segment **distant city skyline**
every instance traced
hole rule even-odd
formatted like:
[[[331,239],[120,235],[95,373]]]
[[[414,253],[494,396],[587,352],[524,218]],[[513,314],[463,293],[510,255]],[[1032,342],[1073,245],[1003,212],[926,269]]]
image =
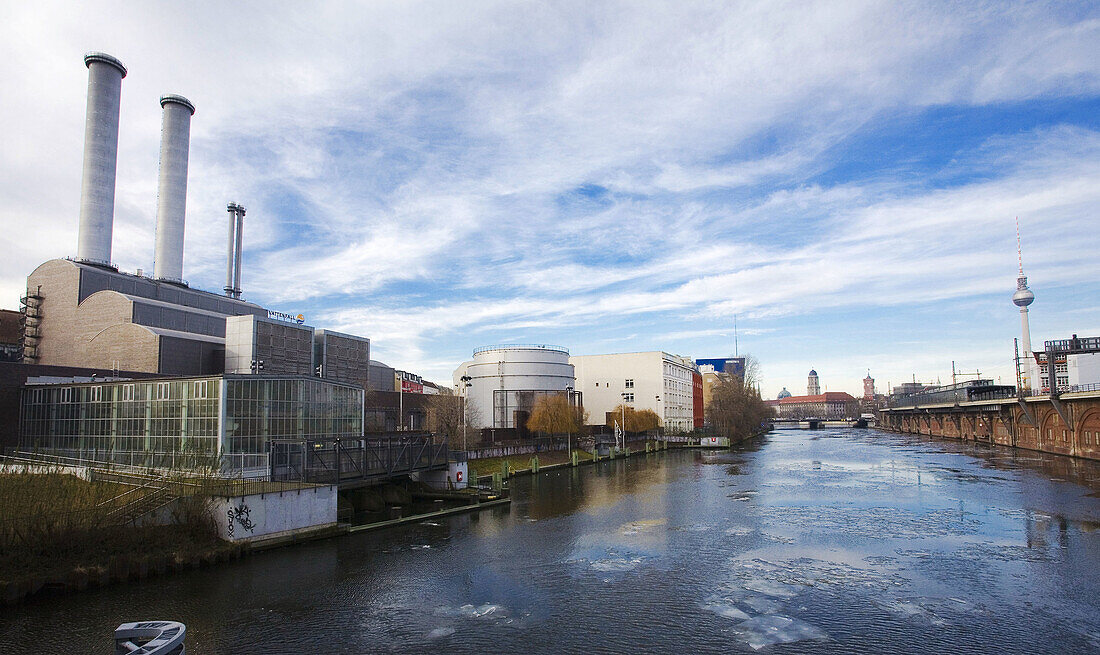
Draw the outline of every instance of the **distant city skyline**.
[[[16,309],[28,275],[42,260],[76,255],[86,88],[85,51],[100,50],[119,57],[129,69],[123,90],[112,259],[124,270],[153,269],[161,95],[179,93],[193,102],[183,277],[197,288],[219,292],[225,279],[226,202],[246,204],[242,297],[318,326],[370,337],[373,358],[444,384],[475,347],[495,343],[560,343],[576,355],[662,350],[695,358],[733,356],[735,313],[740,353],[758,358],[763,395],[804,388],[809,369],[819,372],[822,390],[860,394],[868,369],[879,393],[910,379],[950,381],[951,364],[1014,385],[1013,339],[1020,336],[1015,218],[1019,217],[1024,268],[1037,300],[1029,307],[1032,341],[1100,335],[1100,233],[1100,10],[1093,3],[920,6],[633,4],[318,5],[270,4],[262,7],[49,2],[8,7],[0,63],[8,92],[0,109],[6,147],[0,153],[0,223],[10,244],[0,271],[0,307]]]

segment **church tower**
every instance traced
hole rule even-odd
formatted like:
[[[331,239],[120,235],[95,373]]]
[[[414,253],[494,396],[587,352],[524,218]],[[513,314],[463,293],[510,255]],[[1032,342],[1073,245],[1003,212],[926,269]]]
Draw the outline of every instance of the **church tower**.
[[[808,375],[807,394],[812,396],[821,394],[818,375],[815,370],[811,370]]]

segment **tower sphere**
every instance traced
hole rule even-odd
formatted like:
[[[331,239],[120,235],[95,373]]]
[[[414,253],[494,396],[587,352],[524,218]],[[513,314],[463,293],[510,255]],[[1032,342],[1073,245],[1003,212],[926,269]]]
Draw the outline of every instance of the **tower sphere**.
[[[1035,296],[1026,286],[1017,289],[1012,298],[1014,305],[1021,307],[1026,307],[1033,303]]]

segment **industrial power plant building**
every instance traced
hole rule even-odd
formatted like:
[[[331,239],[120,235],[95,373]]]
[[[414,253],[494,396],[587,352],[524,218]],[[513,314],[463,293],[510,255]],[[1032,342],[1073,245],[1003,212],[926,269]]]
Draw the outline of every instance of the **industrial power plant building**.
[[[369,387],[370,346],[369,339],[305,326],[303,317],[284,315],[240,299],[244,206],[228,203],[229,222],[225,295],[190,288],[183,278],[183,250],[190,121],[196,108],[183,96],[166,95],[161,98],[162,125],[153,277],[121,272],[111,262],[114,193],[121,86],[127,69],[115,58],[100,52],[84,56],[89,72],[88,105],[77,257],[43,262],[28,278],[24,307],[23,361],[32,364],[123,370],[177,376],[256,373],[315,376]]]
[[[39,368],[68,367],[166,376],[148,380],[29,380],[21,400],[20,449],[145,466],[173,465],[182,457],[220,456],[223,469],[258,472],[266,468],[270,445],[276,440],[361,437],[364,426],[364,393],[374,377],[389,377],[385,389],[393,389],[393,370],[372,371],[369,339],[304,325],[304,317],[281,314],[241,299],[241,260],[244,207],[230,202],[225,296],[191,288],[183,277],[183,250],[190,121],[196,108],[180,95],[163,95],[154,274],[120,272],[111,262],[116,165],[121,85],[127,69],[111,55],[90,52],[84,59],[89,71],[88,99],[77,257],[46,261],[30,274],[23,303],[23,363]]]

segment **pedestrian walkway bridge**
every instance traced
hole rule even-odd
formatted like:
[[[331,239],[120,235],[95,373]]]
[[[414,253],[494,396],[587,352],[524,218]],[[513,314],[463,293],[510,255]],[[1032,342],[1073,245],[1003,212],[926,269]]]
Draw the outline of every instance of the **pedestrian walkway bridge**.
[[[446,442],[437,442],[431,433],[401,432],[356,439],[273,440],[271,444],[271,480],[276,481],[299,481],[317,484],[336,484],[345,489],[368,486],[422,472],[447,469],[452,455]]]

